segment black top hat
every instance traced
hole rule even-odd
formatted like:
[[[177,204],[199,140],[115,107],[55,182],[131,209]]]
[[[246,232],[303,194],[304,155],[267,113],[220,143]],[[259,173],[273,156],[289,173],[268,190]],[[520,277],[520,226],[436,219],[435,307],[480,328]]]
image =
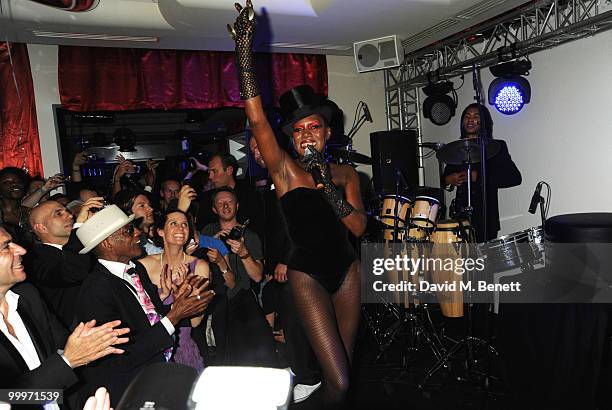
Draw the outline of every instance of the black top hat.
[[[320,114],[328,124],[331,119],[333,111],[331,106],[325,103],[326,99],[322,96],[315,93],[313,89],[307,85],[301,85],[287,91],[281,96],[279,101],[281,113],[285,121],[281,126],[282,131],[288,136],[292,135],[293,124],[299,120],[314,114]]]

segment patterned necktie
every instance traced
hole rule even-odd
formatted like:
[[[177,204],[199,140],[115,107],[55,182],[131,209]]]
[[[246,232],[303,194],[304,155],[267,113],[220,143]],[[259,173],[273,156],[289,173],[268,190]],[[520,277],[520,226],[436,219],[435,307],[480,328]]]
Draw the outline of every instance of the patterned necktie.
[[[133,284],[141,304],[144,308],[148,319],[151,326],[159,322],[162,318],[156,310],[155,307],[150,298],[144,289],[137,271],[135,268],[128,268],[127,273],[132,279]],[[164,350],[164,355],[167,362],[169,361],[172,353],[172,348]]]

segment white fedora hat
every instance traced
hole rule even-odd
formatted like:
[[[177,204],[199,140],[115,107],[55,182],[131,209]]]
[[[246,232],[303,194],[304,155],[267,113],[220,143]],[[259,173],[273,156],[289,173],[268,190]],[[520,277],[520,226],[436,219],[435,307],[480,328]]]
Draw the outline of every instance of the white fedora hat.
[[[117,205],[110,205],[98,212],[90,218],[77,230],[76,235],[85,247],[78,253],[83,254],[87,253],[115,232],[135,219],[134,213],[128,217]]]

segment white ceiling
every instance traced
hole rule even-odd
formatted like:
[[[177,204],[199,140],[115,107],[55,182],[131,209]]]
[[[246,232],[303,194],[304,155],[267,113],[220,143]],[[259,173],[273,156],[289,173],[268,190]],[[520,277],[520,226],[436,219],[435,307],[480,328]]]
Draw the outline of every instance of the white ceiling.
[[[412,38],[408,51],[422,47],[484,21],[526,2],[524,0],[255,0],[255,7],[260,16],[257,44],[259,49],[280,52],[296,52],[352,55],[352,43],[398,33],[402,40]],[[12,41],[30,43],[180,49],[231,50],[233,46],[225,27],[236,15],[232,0],[101,0],[96,8],[88,12],[76,13],[62,11],[27,0],[0,0],[0,34]],[[103,36],[141,36],[140,41],[130,41],[88,38],[73,39],[56,37],[57,33]]]

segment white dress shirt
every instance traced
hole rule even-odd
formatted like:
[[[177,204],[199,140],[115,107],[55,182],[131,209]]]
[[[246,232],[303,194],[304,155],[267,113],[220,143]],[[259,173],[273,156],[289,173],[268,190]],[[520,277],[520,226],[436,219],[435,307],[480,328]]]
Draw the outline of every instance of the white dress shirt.
[[[99,262],[114,275],[123,280],[127,282],[132,286],[129,288],[136,299],[142,308],[146,316],[147,312],[146,308],[143,304],[138,296],[135,292],[135,287],[131,275],[127,273],[128,269],[136,267],[131,261],[128,265],[120,262],[112,261],[102,259],[98,259]],[[174,335],[175,329],[173,325],[167,317],[162,317],[161,322],[166,329],[170,335]]]
[[[8,306],[8,314],[6,319],[0,310],[0,330],[14,346],[23,359],[30,370],[34,370],[40,366],[41,362],[27,329],[17,310],[19,295],[9,290],[4,296]],[[59,410],[59,406],[54,402],[43,405],[45,409],[54,410]],[[7,321],[12,325],[16,338],[8,331]],[[70,365],[66,358],[62,357],[68,365]]]

